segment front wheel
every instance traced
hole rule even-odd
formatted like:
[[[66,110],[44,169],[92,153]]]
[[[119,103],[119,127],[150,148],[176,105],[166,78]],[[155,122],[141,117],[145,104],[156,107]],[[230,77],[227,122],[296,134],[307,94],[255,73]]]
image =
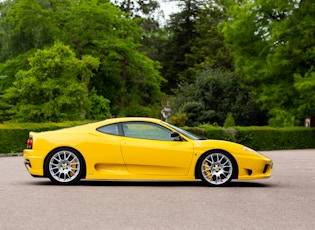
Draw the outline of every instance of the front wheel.
[[[84,162],[82,156],[74,150],[66,149],[60,149],[51,153],[48,157],[45,163],[45,170],[46,174],[52,182],[58,184],[62,184],[66,185],[69,184],[73,184],[79,181],[82,176],[84,167]]]
[[[211,152],[209,153],[208,153],[202,158],[197,167],[200,174],[202,180],[206,185],[215,186],[221,186],[225,185],[231,181],[233,176],[234,171],[234,167],[233,162],[230,156],[223,152]]]

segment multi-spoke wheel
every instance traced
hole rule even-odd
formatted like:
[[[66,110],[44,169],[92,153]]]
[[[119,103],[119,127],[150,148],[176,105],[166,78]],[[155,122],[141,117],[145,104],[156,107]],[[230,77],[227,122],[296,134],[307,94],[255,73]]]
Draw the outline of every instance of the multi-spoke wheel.
[[[72,150],[68,149],[59,149],[59,150],[51,153],[48,157],[45,163],[45,170],[46,174],[52,182],[59,184],[73,184],[77,182],[81,179],[84,169],[84,162],[80,154]]]
[[[233,161],[232,161],[231,157],[226,154],[222,152],[211,152],[203,156],[203,157],[199,163],[198,168],[202,181],[208,185],[217,186],[222,186],[230,182],[233,177],[234,169]]]

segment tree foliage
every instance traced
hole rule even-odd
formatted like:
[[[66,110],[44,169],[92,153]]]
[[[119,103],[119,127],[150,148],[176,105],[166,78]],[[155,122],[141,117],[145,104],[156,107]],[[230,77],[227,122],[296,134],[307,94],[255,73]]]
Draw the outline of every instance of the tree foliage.
[[[226,14],[221,5],[219,5],[217,1],[208,1],[201,4],[195,23],[193,31],[197,34],[190,47],[191,53],[186,55],[186,62],[192,63],[190,67],[185,70],[187,75],[191,75],[195,76],[197,71],[207,66],[212,66],[215,70],[216,68],[225,69],[230,71],[234,71],[234,65],[232,55],[228,51],[225,46],[224,40],[222,35],[218,29],[218,25],[226,20]]]
[[[268,110],[270,116],[276,118],[280,112],[282,114],[287,114],[286,117],[294,117],[300,121],[304,120],[305,116],[315,116],[314,97],[309,95],[308,90],[312,90],[312,80],[315,52],[315,34],[314,30],[315,20],[315,2],[307,0],[281,0],[277,1],[267,0],[261,0],[251,1],[247,1],[229,1],[228,14],[229,20],[222,24],[222,30],[225,40],[229,45],[230,51],[234,53],[235,63],[237,72],[245,79],[246,85],[254,94],[263,109]],[[309,85],[305,88],[301,85]],[[286,122],[287,118],[282,120]]]
[[[193,126],[202,123],[216,123],[223,126],[225,120],[229,113],[232,113],[237,125],[264,125],[264,114],[252,100],[250,92],[243,89],[242,90],[240,78],[232,72],[209,68],[209,69],[200,70],[195,81],[190,84],[186,83],[182,83],[179,87],[177,95],[174,101],[174,113],[184,113],[188,116],[187,125]]]
[[[51,49],[41,50],[37,51],[34,56],[29,59],[30,67],[28,70],[20,70],[17,74],[13,86],[7,89],[3,97],[6,101],[13,105],[12,112],[15,113],[14,118],[19,120],[36,122],[49,121],[74,120],[79,119],[87,113],[88,103],[87,79],[92,76],[92,71],[98,68],[99,62],[96,58],[86,57],[81,60],[77,59],[69,47],[65,46],[60,43],[56,43]]]
[[[92,57],[100,60],[100,66],[92,74],[96,74],[94,78],[90,79],[90,72],[83,73],[81,80],[85,82],[88,91],[94,88],[99,96],[110,100],[112,113],[124,115],[124,111],[131,105],[136,105],[140,108],[148,106],[153,109],[158,105],[161,94],[160,85],[163,80],[158,70],[160,68],[159,64],[140,52],[141,40],[141,31],[135,20],[133,20],[107,0],[67,0],[63,1],[47,0],[21,0],[12,2],[6,9],[4,17],[1,17],[1,23],[5,26],[8,36],[2,44],[7,44],[7,51],[12,50],[11,55],[8,51],[4,56],[5,63],[0,65],[0,75],[6,76],[10,75],[10,82],[14,81],[15,73],[8,70],[12,68],[17,70],[22,69],[27,70],[25,66],[21,67],[22,63],[15,60],[22,55],[27,53],[31,50],[41,49],[52,46],[55,41],[59,41],[71,48],[79,60]]]
[[[292,126],[298,124],[306,117],[312,117],[315,121],[315,73],[314,69],[315,47],[315,2],[308,0],[187,0],[178,0],[179,11],[171,15],[170,20],[160,25],[154,15],[159,11],[159,2],[155,0],[120,0],[113,4],[108,0],[8,0],[0,3],[0,96],[5,92],[6,101],[0,99],[0,106],[6,111],[0,114],[4,119],[10,117],[14,110],[20,119],[19,112],[37,111],[30,120],[35,117],[52,120],[61,119],[73,119],[78,116],[100,119],[111,114],[119,116],[159,116],[162,91],[174,97],[173,112],[186,117],[187,123],[191,125],[207,122],[223,124],[230,112],[238,125],[266,125],[266,112],[269,117],[269,124],[273,126]],[[55,66],[42,70],[35,65],[35,60],[39,53],[51,52],[63,56],[61,50],[55,52],[56,44],[63,45],[72,52],[72,61],[76,67],[67,84],[78,84],[78,90],[83,97],[78,101],[76,93],[66,94],[63,100],[74,106],[74,100],[78,103],[72,118],[66,115],[70,111],[55,105],[62,104],[56,96],[49,108],[62,108],[67,113],[59,112],[43,113],[44,104],[32,108],[33,104],[25,98],[19,99],[13,95],[14,89],[20,95],[27,84],[41,84],[39,80],[47,72],[51,76],[50,82],[38,87],[39,92],[44,85],[58,91],[63,77],[53,75],[53,70],[64,74],[68,71],[65,64],[57,65],[58,61],[45,56]],[[65,91],[72,92],[70,87],[63,87]],[[23,95],[34,99],[31,93]],[[52,99],[47,95],[40,99]],[[40,61],[44,66],[45,60]]]
[[[88,109],[88,116],[87,114],[88,119],[93,120],[101,120],[109,118],[111,116],[110,109],[110,101],[102,96],[98,95],[95,89],[92,89],[90,92],[89,98]]]
[[[191,47],[195,39],[196,35],[194,31],[195,21],[198,14],[200,0],[180,0],[178,4],[183,10],[170,16],[171,17],[170,22],[167,26],[167,31],[169,35],[167,42],[165,44],[165,48],[163,54],[163,59],[160,61],[163,67],[162,72],[163,76],[168,80],[167,85],[163,85],[163,90],[168,93],[172,93],[172,89],[176,89],[178,84],[183,81],[186,82],[193,82],[195,77],[190,75],[186,73],[186,69],[192,66],[192,63],[188,62],[186,58],[191,52]]]

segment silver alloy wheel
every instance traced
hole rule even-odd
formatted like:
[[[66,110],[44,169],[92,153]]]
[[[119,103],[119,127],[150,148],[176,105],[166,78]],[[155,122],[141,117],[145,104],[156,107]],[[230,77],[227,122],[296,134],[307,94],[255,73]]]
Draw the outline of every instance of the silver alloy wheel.
[[[62,150],[53,154],[50,159],[48,163],[48,167],[49,173],[53,179],[57,182],[62,183],[68,183],[76,179],[80,173],[81,167],[80,160],[77,155],[73,152],[68,150]]]
[[[202,160],[200,170],[204,181],[212,185],[223,185],[227,183],[232,179],[233,171],[233,164],[230,158],[225,154],[219,152],[217,153],[211,153],[209,154]]]

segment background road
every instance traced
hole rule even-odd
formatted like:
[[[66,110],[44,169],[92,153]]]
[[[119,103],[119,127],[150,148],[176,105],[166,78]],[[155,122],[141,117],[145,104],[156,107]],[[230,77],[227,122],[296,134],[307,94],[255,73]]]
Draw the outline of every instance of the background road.
[[[15,229],[79,229],[212,229],[269,229],[285,229],[310,230],[315,229],[315,150],[296,150],[292,151],[269,151],[263,153],[271,157],[274,162],[273,176],[269,179],[243,182],[233,181],[229,187],[219,188],[204,187],[200,182],[137,182],[83,181],[77,186],[56,186],[51,184],[48,179],[31,177],[24,166],[22,156],[8,157],[0,157],[0,210],[0,230]]]

